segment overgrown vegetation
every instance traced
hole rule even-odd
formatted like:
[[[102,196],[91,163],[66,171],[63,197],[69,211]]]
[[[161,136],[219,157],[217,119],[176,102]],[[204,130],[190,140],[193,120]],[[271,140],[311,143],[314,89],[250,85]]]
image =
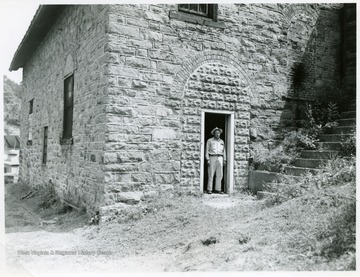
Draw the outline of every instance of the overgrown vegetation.
[[[355,125],[350,136],[342,142],[341,141],[341,146],[340,155],[343,156],[356,156],[356,130]]]
[[[265,170],[277,172],[281,172],[286,165],[290,165],[296,158],[298,158],[302,150],[316,150],[316,144],[319,140],[319,135],[331,132],[332,128],[338,126],[336,120],[340,118],[338,106],[336,103],[330,101],[324,102],[318,100],[313,103],[306,103],[300,113],[301,114],[297,130],[289,129],[284,128],[283,133],[284,139],[278,143],[275,147],[265,146],[261,144],[257,144],[253,145],[250,151],[250,158],[251,168],[255,170]],[[354,153],[354,145],[355,141],[352,137],[351,140],[344,142],[342,153]]]
[[[264,170],[276,172],[281,172],[285,165],[289,164],[297,158],[299,154],[297,153],[295,148],[289,147],[283,142],[279,145],[275,146],[275,148],[270,148],[266,147],[261,144],[258,144],[253,147],[250,152],[250,156],[251,168],[255,170]]]
[[[289,176],[280,181],[281,185],[275,182],[267,185],[267,190],[276,193],[276,196],[267,199],[265,203],[267,207],[283,203],[294,198],[298,199],[296,203],[299,209],[305,206],[312,211],[311,216],[315,217],[319,225],[311,227],[308,236],[313,235],[315,239],[311,249],[312,255],[325,257],[329,259],[335,259],[345,255],[352,257],[350,262],[347,266],[347,270],[355,270],[355,238],[356,216],[356,174],[355,157],[345,158],[338,158],[330,161],[315,175],[310,173],[299,179]],[[308,215],[307,211],[304,216]]]
[[[56,194],[55,188],[52,182],[50,182],[43,185],[37,189],[38,193],[38,203],[39,207],[45,209],[49,208],[59,201],[59,200]]]
[[[73,209],[71,206],[67,205],[61,201],[57,193],[56,192],[55,187],[53,182],[49,181],[49,183],[46,183],[36,188],[37,200],[38,207],[41,209],[46,210],[48,209],[54,211],[58,214],[65,214],[65,213],[73,211]],[[86,213],[86,209],[82,209],[81,211],[80,209],[80,214],[84,214]]]

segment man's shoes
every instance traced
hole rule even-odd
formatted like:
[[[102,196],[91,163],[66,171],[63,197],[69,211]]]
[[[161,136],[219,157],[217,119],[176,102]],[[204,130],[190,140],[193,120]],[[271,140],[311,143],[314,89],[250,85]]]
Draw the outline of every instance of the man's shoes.
[[[209,190],[208,189],[207,194],[211,194],[213,193]]]
[[[216,193],[220,194],[224,194],[224,192],[222,191],[213,191]]]

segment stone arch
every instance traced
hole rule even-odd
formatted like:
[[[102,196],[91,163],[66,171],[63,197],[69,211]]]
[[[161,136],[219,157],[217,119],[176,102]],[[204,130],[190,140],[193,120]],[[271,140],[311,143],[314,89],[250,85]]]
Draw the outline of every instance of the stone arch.
[[[182,69],[177,74],[177,82],[173,92],[178,94],[181,111],[181,133],[182,147],[181,170],[181,184],[200,184],[200,161],[201,157],[200,153],[201,137],[201,113],[205,110],[217,110],[233,112],[235,116],[235,138],[236,146],[234,150],[235,163],[234,174],[235,185],[239,185],[241,178],[247,178],[247,162],[249,147],[250,105],[250,96],[253,90],[251,80],[241,65],[238,64],[236,57],[226,54],[214,51],[209,51],[198,55],[190,59],[184,63]]]
[[[252,80],[243,67],[238,61],[241,60],[237,56],[226,53],[219,51],[210,50],[199,53],[193,57],[187,59],[181,67],[176,74],[174,87],[172,89],[173,92],[180,93],[184,90],[185,85],[191,75],[196,69],[202,65],[209,63],[221,63],[233,66],[246,80],[250,87],[249,92],[249,96],[253,96],[254,85]]]
[[[312,19],[312,27],[314,27],[319,14],[319,12],[316,5],[314,4],[289,4],[287,5],[286,5],[282,12],[284,16],[284,27],[285,29],[289,29],[291,25],[291,20],[292,22],[293,18],[302,14],[306,14],[308,17]]]

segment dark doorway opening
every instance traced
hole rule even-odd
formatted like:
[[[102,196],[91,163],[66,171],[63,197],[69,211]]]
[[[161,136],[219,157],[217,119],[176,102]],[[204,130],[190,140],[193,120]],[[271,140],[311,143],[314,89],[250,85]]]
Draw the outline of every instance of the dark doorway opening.
[[[225,147],[227,150],[227,120],[229,115],[225,114],[221,114],[213,113],[206,112],[205,115],[204,138],[205,146],[206,148],[206,143],[208,139],[212,137],[211,132],[215,127],[222,128],[223,132],[220,137],[225,143]],[[205,163],[204,164],[204,171],[203,186],[203,190],[205,193],[207,189],[208,175],[208,166],[204,156]],[[222,190],[226,193],[227,193],[226,188],[227,170],[226,165],[223,169]],[[214,181],[215,183],[215,179],[214,177]]]

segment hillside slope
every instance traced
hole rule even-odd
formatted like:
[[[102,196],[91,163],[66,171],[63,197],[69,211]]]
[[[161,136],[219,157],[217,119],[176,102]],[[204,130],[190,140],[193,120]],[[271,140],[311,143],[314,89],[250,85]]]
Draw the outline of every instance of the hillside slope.
[[[4,134],[9,135],[20,135],[20,119],[21,99],[22,85],[16,83],[10,79],[3,75],[4,93]]]
[[[230,197],[220,197],[204,195],[190,195],[185,192],[163,192],[147,197],[143,203],[116,213],[111,221],[102,223],[98,226],[80,226],[85,223],[85,213],[60,211],[53,206],[41,210],[36,203],[45,198],[37,194],[30,199],[19,200],[19,195],[27,195],[29,188],[17,186],[6,186],[6,218],[7,262],[22,266],[33,273],[52,271],[111,271],[115,272],[132,271],[263,271],[289,270],[312,271],[325,270],[355,271],[355,159],[348,159],[334,162],[325,168],[321,174],[308,176],[299,185],[301,195],[281,203],[270,201],[258,201],[254,196],[238,193]],[[18,250],[32,250],[45,251],[58,250],[71,251],[66,255],[47,254],[39,255],[19,255]],[[38,222],[49,222],[46,225]],[[43,189],[37,193],[45,193]]]

